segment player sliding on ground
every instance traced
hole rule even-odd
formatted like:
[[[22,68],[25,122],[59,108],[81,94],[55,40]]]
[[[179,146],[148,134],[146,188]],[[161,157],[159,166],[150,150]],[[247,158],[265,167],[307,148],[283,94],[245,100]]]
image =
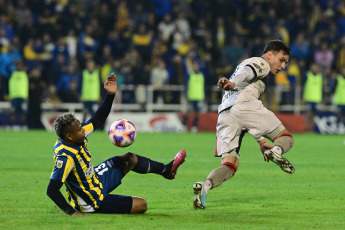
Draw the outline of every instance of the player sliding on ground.
[[[272,40],[265,46],[263,57],[253,57],[245,60],[237,66],[236,70],[229,79],[222,77],[218,82],[218,87],[226,91],[218,109],[217,134],[216,150],[215,155],[222,157],[222,163],[221,167],[214,169],[203,182],[198,182],[193,185],[194,194],[193,201],[193,205],[195,209],[202,209],[206,208],[206,196],[209,190],[218,186],[235,175],[239,164],[241,140],[246,132],[250,133],[257,141],[263,154],[265,162],[271,161],[278,165],[284,172],[292,174],[295,170],[292,164],[282,155],[289,151],[293,145],[294,139],[274,114],[274,113],[265,108],[259,98],[264,91],[269,73],[276,74],[285,68],[290,56],[290,49],[286,44],[278,40]],[[269,144],[264,137],[272,141],[274,145]]]
[[[47,194],[55,203],[55,204],[67,214],[72,215],[85,215],[82,213],[144,213],[147,209],[146,201],[143,198],[108,194],[121,184],[121,180],[130,170],[141,174],[152,173],[160,175],[169,180],[174,179],[178,168],[185,160],[186,154],[184,150],[179,151],[173,160],[169,164],[164,164],[129,152],[123,155],[113,157],[93,168],[91,160],[91,153],[87,146],[88,142],[87,137],[106,120],[110,112],[117,89],[116,76],[112,73],[107,79],[104,85],[107,95],[95,114],[90,120],[83,124],[70,113],[63,114],[55,120],[55,130],[58,137],[54,147],[54,156],[55,164],[47,190]],[[63,184],[65,184],[67,194],[70,204],[69,205],[60,191]]]

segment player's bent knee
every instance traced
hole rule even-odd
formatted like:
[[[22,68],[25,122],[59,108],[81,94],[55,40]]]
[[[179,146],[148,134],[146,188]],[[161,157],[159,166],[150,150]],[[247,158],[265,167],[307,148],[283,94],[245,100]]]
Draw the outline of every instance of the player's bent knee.
[[[138,197],[132,197],[133,200],[132,209],[130,213],[133,214],[141,214],[146,212],[147,210],[147,204],[146,200],[143,199]]]
[[[135,166],[137,162],[137,158],[136,154],[135,154],[131,152],[127,152],[126,154],[120,156],[121,161],[122,159],[123,167],[126,169],[130,170],[135,167]]]

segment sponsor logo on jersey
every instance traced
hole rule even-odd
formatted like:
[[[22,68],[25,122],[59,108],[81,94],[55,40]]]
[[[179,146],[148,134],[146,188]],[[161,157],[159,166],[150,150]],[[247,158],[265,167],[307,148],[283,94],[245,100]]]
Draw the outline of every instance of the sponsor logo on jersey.
[[[59,160],[58,160],[56,164],[57,168],[61,168],[63,165],[63,161]]]
[[[262,69],[258,64],[254,63],[253,64],[259,71],[259,73],[262,73]]]
[[[90,161],[88,168],[85,172],[85,177],[89,176],[92,177],[94,172],[94,169],[92,164]]]
[[[232,96],[234,93],[238,93],[240,91],[237,89],[233,89],[232,91],[228,91],[224,96],[223,100],[225,100]]]
[[[264,67],[264,63],[262,62],[259,64],[263,67]]]

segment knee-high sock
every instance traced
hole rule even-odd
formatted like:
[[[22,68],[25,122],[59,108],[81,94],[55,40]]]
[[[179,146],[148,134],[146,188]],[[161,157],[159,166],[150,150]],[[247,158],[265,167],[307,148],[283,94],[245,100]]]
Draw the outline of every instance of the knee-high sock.
[[[227,180],[234,176],[236,171],[237,171],[237,166],[236,166],[233,164],[228,162],[224,162],[221,167],[214,169],[209,175],[206,179],[205,181],[208,180],[211,182],[212,186],[211,188],[214,188],[220,185]]]
[[[142,174],[153,173],[158,174],[164,176],[169,174],[170,173],[173,161],[172,161],[168,164],[164,164],[139,155],[135,155],[137,156],[137,162],[136,166],[131,170],[133,171]]]
[[[276,139],[274,142],[274,145],[272,149],[274,152],[281,155],[289,151],[292,147],[294,143],[294,140],[291,134],[290,133],[286,133]]]

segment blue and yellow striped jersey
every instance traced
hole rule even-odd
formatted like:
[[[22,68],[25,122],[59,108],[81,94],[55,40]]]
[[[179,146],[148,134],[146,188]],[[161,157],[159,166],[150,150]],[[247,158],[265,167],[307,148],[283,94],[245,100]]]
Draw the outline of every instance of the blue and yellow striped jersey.
[[[54,157],[55,165],[51,177],[51,179],[63,182],[66,186],[66,192],[70,203],[77,211],[84,212],[92,212],[97,208],[104,197],[102,193],[103,188],[102,184],[99,180],[98,176],[95,172],[91,160],[91,154],[88,148],[88,142],[86,137],[83,145],[69,145],[60,139],[57,140],[54,147]],[[85,130],[86,136],[90,135],[93,131],[95,126],[89,121],[81,124],[82,128]]]

